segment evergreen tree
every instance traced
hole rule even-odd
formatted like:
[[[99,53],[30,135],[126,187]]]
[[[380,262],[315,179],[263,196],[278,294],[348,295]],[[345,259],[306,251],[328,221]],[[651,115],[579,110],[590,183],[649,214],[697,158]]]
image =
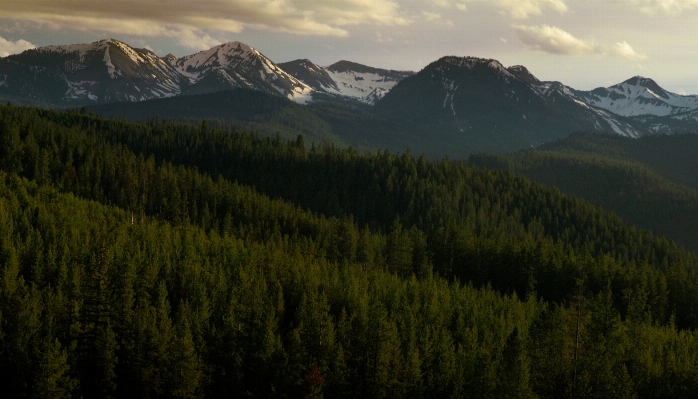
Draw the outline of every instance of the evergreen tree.
[[[20,136],[19,126],[4,119],[0,119],[0,168],[11,174],[21,173],[24,169],[23,165],[24,145],[23,141]]]
[[[70,398],[74,397],[77,386],[77,381],[72,378],[68,361],[67,352],[61,347],[60,343],[56,338],[52,341],[48,339],[38,348],[39,352],[38,369],[35,374],[32,383],[32,396],[36,398]]]
[[[116,375],[115,370],[117,362],[117,339],[112,327],[112,306],[113,300],[109,278],[110,254],[105,243],[102,243],[97,253],[93,255],[89,279],[83,291],[84,295],[81,317],[82,331],[78,343],[81,362],[81,373],[80,386],[84,396],[107,398],[113,397],[116,387],[115,379]]]
[[[536,397],[530,384],[530,362],[527,353],[524,340],[521,336],[518,327],[514,327],[514,329],[507,339],[506,343],[503,350],[498,372],[500,379],[497,385],[497,392],[496,397],[501,398],[524,398],[528,399]]]

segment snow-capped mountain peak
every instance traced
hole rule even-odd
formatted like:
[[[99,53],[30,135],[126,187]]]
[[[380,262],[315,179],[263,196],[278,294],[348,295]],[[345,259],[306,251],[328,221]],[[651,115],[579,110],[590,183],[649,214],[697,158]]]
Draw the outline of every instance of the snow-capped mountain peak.
[[[656,96],[666,99],[670,99],[670,94],[660,87],[654,80],[640,76],[635,76],[619,84],[612,86],[612,88],[616,88],[622,91],[628,91],[628,93],[632,93],[633,91],[638,92],[644,89]]]
[[[170,65],[147,49],[136,49],[116,39],[105,39],[94,43],[50,46],[28,50],[22,53],[5,57],[0,64],[0,70],[9,77],[3,86],[7,91],[39,101],[58,103],[79,104],[118,101],[140,101],[155,98],[170,97],[181,93],[179,81],[181,77]]]
[[[279,64],[282,69],[312,87],[316,92],[352,98],[365,103],[372,104],[382,97],[400,81],[414,74],[410,71],[399,71],[376,68],[349,61],[343,60],[326,67],[321,67],[306,59],[301,59]]]
[[[199,52],[195,54],[179,58],[176,63],[178,71],[187,74],[197,75],[203,72],[222,68],[234,67],[238,64],[251,61],[257,58],[266,58],[254,48],[243,43],[237,41],[222,44]]]
[[[184,94],[200,94],[243,87],[281,95],[302,103],[311,100],[314,91],[353,97],[370,104],[380,98],[399,81],[413,73],[409,72],[382,70],[344,61],[323,69],[308,60],[301,60],[295,67],[295,72],[306,71],[299,75],[285,71],[253,47],[241,42],[225,43],[194,54],[178,58],[171,54],[160,58],[150,50],[134,48],[116,39],[105,39],[93,43],[51,46],[29,50],[0,60],[0,85],[2,92],[39,101],[65,105],[115,101],[138,101]],[[294,70],[292,63],[284,66]]]
[[[659,116],[670,116],[698,110],[698,96],[684,96],[666,91],[653,80],[639,76],[635,76],[621,83],[606,88],[602,87],[589,91],[570,90],[574,97],[590,105],[624,116],[640,116],[644,115]]]
[[[237,41],[222,44],[195,54],[179,58],[175,62],[175,67],[180,74],[190,81],[189,93],[201,93],[241,87],[246,87],[279,94],[301,102],[309,101],[312,88],[283,70],[261,53],[249,45]]]
[[[306,59],[299,59],[293,61],[277,64],[281,69],[313,88],[314,90],[324,92],[340,92],[337,84],[328,73],[325,68],[323,68]]]

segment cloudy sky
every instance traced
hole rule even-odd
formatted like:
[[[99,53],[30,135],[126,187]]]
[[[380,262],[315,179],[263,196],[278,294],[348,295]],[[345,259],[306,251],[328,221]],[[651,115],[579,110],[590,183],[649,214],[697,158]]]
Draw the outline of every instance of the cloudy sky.
[[[162,56],[171,53],[182,56],[229,41],[242,41],[254,47],[277,63],[305,57],[321,66],[345,59],[383,68],[418,70],[444,55],[475,56],[498,59],[507,66],[522,64],[542,80],[557,80],[579,89],[611,85],[636,75],[653,78],[664,88],[678,93],[698,94],[698,0],[28,0],[0,0],[0,56],[17,53],[29,48],[53,44],[87,43],[109,37],[121,40],[135,47],[145,47]]]

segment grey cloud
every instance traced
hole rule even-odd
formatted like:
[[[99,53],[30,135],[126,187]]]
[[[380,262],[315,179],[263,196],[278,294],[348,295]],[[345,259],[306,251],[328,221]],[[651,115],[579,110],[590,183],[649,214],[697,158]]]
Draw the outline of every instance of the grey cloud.
[[[567,11],[567,6],[564,0],[431,0],[434,5],[447,8],[452,6],[463,11],[467,10],[467,3],[485,3],[516,19],[526,19],[533,15],[541,15],[546,8],[550,8],[559,12],[563,12]]]
[[[613,0],[617,3],[622,3],[639,9],[643,12],[650,14],[654,14],[660,12],[671,14],[678,14],[682,12],[694,10],[698,9],[698,0]]]
[[[532,15],[540,15],[545,8],[551,8],[559,12],[564,12],[568,10],[564,0],[484,0],[492,3],[505,13],[509,14],[512,18],[523,19],[530,17]]]
[[[72,0],[35,0],[28,2],[18,2],[14,0],[0,0],[0,18],[43,22],[58,27],[134,34],[132,35],[179,37],[182,44],[196,47],[216,40],[201,32],[205,30],[225,32],[239,32],[249,27],[301,34],[335,36],[346,36],[349,32],[344,28],[350,25],[370,24],[392,26],[409,24],[409,20],[402,16],[399,4],[390,0],[326,0],[322,1],[302,0],[220,0],[198,1],[180,0],[158,1],[136,0],[86,1]]]

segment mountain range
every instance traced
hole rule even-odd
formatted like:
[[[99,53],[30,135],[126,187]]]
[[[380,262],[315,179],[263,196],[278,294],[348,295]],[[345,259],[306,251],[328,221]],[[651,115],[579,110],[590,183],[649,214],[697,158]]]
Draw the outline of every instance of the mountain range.
[[[308,102],[314,92],[351,97],[370,104],[380,98],[404,77],[411,76],[412,72],[392,71],[369,67],[343,60],[323,69],[307,60],[299,60],[277,65],[257,50],[243,43],[237,42],[226,43],[198,53],[178,58],[171,54],[160,58],[148,49],[136,49],[118,40],[107,39],[89,44],[51,46],[28,50],[20,54],[0,58],[0,95],[30,102],[40,102],[59,107],[71,107],[116,102],[134,102],[180,95],[201,94],[240,88],[248,88],[283,96],[300,103]]]
[[[178,58],[170,54],[161,58],[148,49],[137,49],[117,40],[107,39],[95,43],[44,47],[0,58],[0,100],[59,108],[91,107],[98,113],[107,115],[138,114],[140,119],[166,115],[179,118],[198,117],[264,122],[262,116],[244,115],[237,109],[217,107],[214,113],[197,109],[215,100],[200,97],[183,107],[187,100],[177,100],[177,112],[167,112],[175,96],[208,95],[227,90],[246,89],[313,106],[314,111],[332,130],[322,134],[356,146],[423,152],[433,156],[464,155],[480,151],[497,152],[528,148],[565,137],[574,131],[599,131],[635,138],[660,133],[690,132],[698,129],[698,95],[686,96],[665,91],[653,80],[637,76],[613,86],[586,91],[577,90],[558,82],[541,81],[521,65],[506,67],[496,60],[473,57],[443,56],[418,72],[386,70],[343,60],[323,68],[306,59],[276,64],[256,49],[240,42],[226,43],[198,53]],[[271,130],[285,130],[283,117]],[[272,100],[287,114],[291,106]],[[171,99],[150,105],[145,103],[159,99]],[[335,103],[335,107],[317,104]]]

